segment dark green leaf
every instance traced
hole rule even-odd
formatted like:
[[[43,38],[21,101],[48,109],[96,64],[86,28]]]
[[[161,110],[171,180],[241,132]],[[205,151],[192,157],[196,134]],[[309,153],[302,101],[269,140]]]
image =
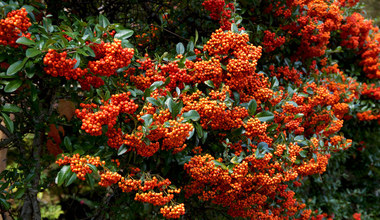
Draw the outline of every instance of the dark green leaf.
[[[206,85],[212,88],[215,88],[213,81],[209,80],[208,80],[204,82]]]
[[[123,154],[127,151],[127,146],[124,144],[122,144],[118,150],[118,156],[122,155]]]
[[[24,65],[23,61],[16,61],[16,62],[10,65],[7,70],[6,74],[9,76],[13,75],[22,69]]]
[[[304,150],[300,152],[300,156],[304,158],[307,157],[307,151]]]
[[[99,23],[101,27],[106,28],[110,25],[110,23],[109,21],[105,16],[101,15],[99,17]]]
[[[265,122],[270,121],[274,119],[274,114],[272,112],[266,111],[262,111],[264,112],[261,112],[257,114],[256,114],[255,118],[256,116],[261,122]]]
[[[62,167],[60,171],[59,171],[55,180],[55,183],[59,186],[63,184],[68,175],[69,175],[71,170],[70,171],[70,166],[68,165],[66,165]]]
[[[9,103],[6,104],[0,108],[1,111],[4,112],[10,112],[14,113],[19,112],[22,110],[21,108],[15,105],[11,104],[7,104]]]
[[[200,116],[198,112],[194,110],[190,110],[190,111],[183,113],[183,115],[181,116],[183,116],[185,120],[189,120],[198,121],[200,118]]]
[[[220,162],[216,160],[213,160],[213,161],[215,165],[215,167],[220,167],[225,170],[227,170],[227,166],[223,163]]]
[[[269,148],[267,143],[263,142],[260,142],[257,147],[256,152],[255,150],[255,155],[257,159],[261,159],[264,158],[266,153],[269,153],[271,148]]]
[[[70,139],[67,135],[64,139],[64,144],[67,150],[68,149],[71,153],[72,149],[72,144]]]
[[[8,93],[14,92],[15,91],[22,85],[22,81],[20,80],[15,80],[11,81],[5,86],[4,91]]]
[[[155,106],[160,106],[160,105],[159,101],[158,101],[152,97],[147,97],[147,101],[151,103]]]
[[[197,133],[198,138],[202,138],[204,134],[203,128],[202,127],[199,123],[195,123],[194,125]]]
[[[5,199],[1,198],[0,199],[0,203],[3,208],[4,206],[5,211],[6,210],[10,209],[10,205]]]
[[[13,133],[14,129],[14,125],[13,121],[9,118],[9,116],[2,112],[3,113],[1,113],[4,119],[5,124],[8,130],[12,133]]]
[[[34,45],[35,43],[34,41],[29,39],[25,37],[21,37],[17,39],[16,42],[16,43],[25,45],[30,46],[30,45]]]
[[[126,30],[121,30],[117,31],[117,32],[114,37],[114,38],[122,40],[122,39],[126,39],[132,36],[134,32],[133,30],[125,29]]]
[[[273,124],[267,127],[267,131],[269,132],[275,130],[278,126],[278,124],[274,123],[276,124]]]
[[[14,197],[15,199],[19,199],[23,196],[25,192],[25,188],[21,188],[17,189],[16,193],[14,193]]]
[[[253,99],[249,101],[248,106],[248,111],[250,115],[254,115],[256,113],[257,107],[257,101],[256,103],[255,99]]]
[[[165,83],[162,81],[157,81],[153,83],[152,84],[150,87],[151,91],[153,91],[163,85]]]
[[[87,166],[89,166],[90,169],[95,173],[99,172],[98,171],[97,167],[95,165],[88,163]]]
[[[153,116],[150,114],[146,114],[140,117],[144,120],[144,126],[147,127],[151,125],[153,121]]]
[[[72,172],[70,177],[68,179],[66,183],[65,184],[66,187],[72,184],[77,178],[77,174]]]
[[[37,49],[31,48],[30,48],[26,50],[26,56],[30,58],[33,57],[34,57],[42,53],[43,52]]]

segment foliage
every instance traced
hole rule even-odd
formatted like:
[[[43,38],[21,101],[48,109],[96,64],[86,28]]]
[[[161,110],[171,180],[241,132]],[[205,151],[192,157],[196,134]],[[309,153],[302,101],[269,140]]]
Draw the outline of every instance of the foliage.
[[[379,129],[380,30],[361,15],[362,5],[355,0],[261,1],[194,0],[190,1],[116,1],[109,3],[74,4],[70,1],[40,3],[19,1],[1,2],[0,40],[1,84],[1,131],[8,137],[0,142],[0,147],[9,149],[10,166],[2,173],[0,202],[2,211],[27,219],[39,219],[49,210],[60,216],[60,206],[66,218],[131,219],[154,218],[219,219],[236,217],[258,219],[320,219],[326,217],[363,219],[378,216],[379,139],[374,136]],[[37,194],[48,190],[51,195],[59,195],[58,203],[41,209]],[[10,200],[24,201],[18,206]]]

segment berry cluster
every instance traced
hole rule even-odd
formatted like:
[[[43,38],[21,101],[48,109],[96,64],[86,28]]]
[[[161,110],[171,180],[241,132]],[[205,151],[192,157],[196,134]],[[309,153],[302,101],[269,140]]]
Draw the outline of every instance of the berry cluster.
[[[15,10],[8,13],[5,19],[1,19],[0,22],[0,45],[15,47],[16,48],[20,46],[16,43],[17,39],[21,37],[26,37],[30,39],[31,39],[31,34],[26,32],[31,25],[29,18],[27,16],[28,13],[25,8],[21,8],[20,10]]]
[[[116,136],[114,132],[122,132],[119,130],[112,130],[112,129],[116,123],[119,114],[124,113],[133,114],[137,110],[138,106],[133,100],[129,99],[130,92],[120,94],[112,95],[110,99],[104,102],[103,101],[104,105],[99,106],[99,111],[95,112],[92,110],[93,105],[89,106],[81,103],[82,110],[77,109],[76,114],[78,118],[82,119],[82,129],[88,133],[94,136],[98,136],[102,134],[102,125],[108,125],[109,131],[108,135],[111,137]],[[121,145],[115,145],[114,143],[120,143],[120,141],[115,141],[110,145],[117,148]]]
[[[111,76],[116,74],[116,70],[122,67],[125,67],[129,65],[134,54],[134,50],[131,48],[122,48],[121,44],[121,40],[115,39],[113,43],[105,43],[103,42],[99,44],[94,43],[90,46],[92,47],[95,53],[97,60],[88,62],[88,67],[92,73],[99,76]]]
[[[105,161],[100,161],[100,157],[94,157],[87,155],[84,157],[80,157],[80,155],[79,154],[75,154],[71,157],[67,157],[69,156],[62,155],[63,159],[61,158],[56,161],[57,164],[61,166],[63,165],[70,164],[71,171],[77,174],[78,179],[83,180],[87,179],[85,177],[87,173],[91,174],[93,172],[88,164],[91,164],[97,167],[99,166],[103,166],[105,163]]]
[[[166,218],[181,218],[179,217],[185,214],[185,208],[183,203],[178,205],[172,206],[166,206],[166,205],[160,209],[160,213]]]

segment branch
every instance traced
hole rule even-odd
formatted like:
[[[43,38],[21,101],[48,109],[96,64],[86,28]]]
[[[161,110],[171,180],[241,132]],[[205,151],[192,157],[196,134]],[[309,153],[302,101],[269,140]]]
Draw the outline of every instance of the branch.
[[[1,124],[0,125],[0,130],[9,138],[13,136],[13,135],[6,127]]]
[[[13,135],[11,138],[4,139],[1,141],[0,142],[0,149],[7,148],[7,144],[8,145],[14,141],[15,139]]]

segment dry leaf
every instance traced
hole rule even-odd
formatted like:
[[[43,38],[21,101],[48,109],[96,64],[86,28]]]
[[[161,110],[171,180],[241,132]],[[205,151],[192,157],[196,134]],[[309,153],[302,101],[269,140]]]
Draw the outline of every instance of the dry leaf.
[[[55,124],[50,124],[49,127],[48,137],[51,138],[47,140],[47,148],[49,152],[50,153],[56,156],[62,152],[61,148],[58,146],[61,144],[62,140],[60,135],[59,133],[61,132],[63,136],[64,134],[64,130],[62,126],[58,126],[58,130]]]
[[[62,99],[60,99],[58,103],[58,112],[60,115],[61,116],[65,116],[69,122],[71,120],[75,113],[75,106],[73,102]]]

